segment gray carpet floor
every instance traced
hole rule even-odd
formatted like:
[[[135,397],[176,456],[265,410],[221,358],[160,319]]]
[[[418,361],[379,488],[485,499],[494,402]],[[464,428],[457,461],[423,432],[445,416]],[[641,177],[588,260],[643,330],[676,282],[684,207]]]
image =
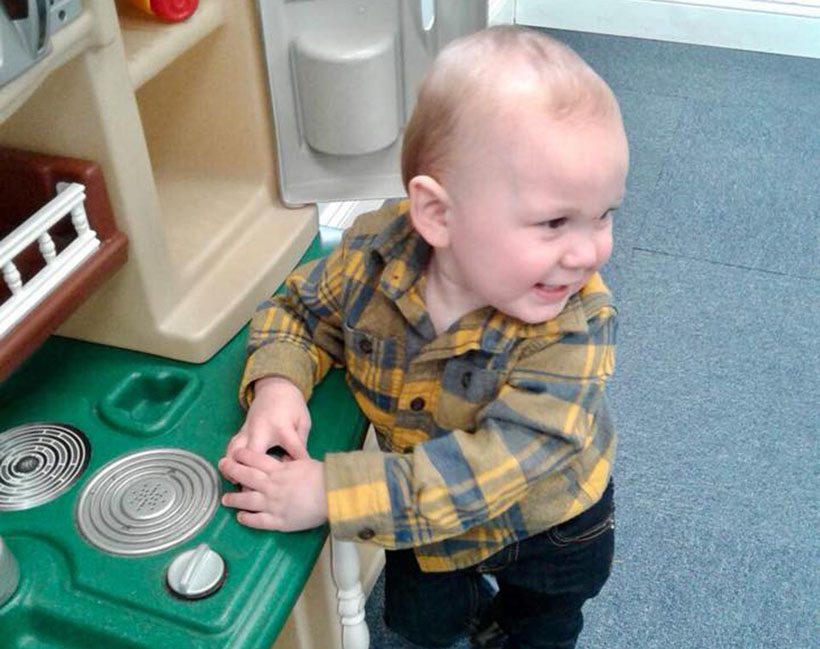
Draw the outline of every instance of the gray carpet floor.
[[[617,553],[613,576],[600,596],[586,606],[586,627],[578,649],[809,649],[820,646],[820,543],[818,507],[818,432],[820,417],[820,60],[556,31],[596,68],[620,98],[633,152],[627,199],[616,219],[616,252],[606,273],[621,312],[617,376],[610,393],[621,439],[616,468],[618,515]],[[382,625],[382,585],[378,582],[367,604],[373,649],[409,648]]]

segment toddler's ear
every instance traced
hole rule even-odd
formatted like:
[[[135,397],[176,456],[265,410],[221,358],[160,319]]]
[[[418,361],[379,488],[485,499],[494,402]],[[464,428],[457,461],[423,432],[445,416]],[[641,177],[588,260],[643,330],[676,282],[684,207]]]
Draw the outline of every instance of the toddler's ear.
[[[413,225],[417,232],[434,248],[444,248],[450,245],[450,238],[449,223],[450,199],[445,189],[432,177],[420,175],[412,178],[408,186],[408,193],[410,201],[410,217]]]

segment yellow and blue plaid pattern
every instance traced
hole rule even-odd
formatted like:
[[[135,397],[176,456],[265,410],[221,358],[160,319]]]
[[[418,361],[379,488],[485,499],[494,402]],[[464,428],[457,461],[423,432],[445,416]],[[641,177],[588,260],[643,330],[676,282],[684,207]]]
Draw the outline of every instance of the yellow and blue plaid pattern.
[[[254,380],[267,375],[285,375],[301,388],[307,398],[331,366],[346,366],[349,386],[376,430],[381,452],[363,451],[327,455],[325,469],[331,529],[337,538],[369,540],[389,548],[413,547],[423,571],[447,571],[476,564],[508,545],[576,516],[599,500],[611,474],[616,437],[604,395],[605,382],[613,374],[616,315],[609,292],[597,274],[568,304],[556,319],[537,325],[526,324],[487,307],[466,315],[445,333],[436,335],[424,304],[425,269],[430,251],[398,204],[360,217],[330,256],[299,267],[287,278],[287,292],[261,304],[252,322],[246,368],[239,397],[247,407]]]

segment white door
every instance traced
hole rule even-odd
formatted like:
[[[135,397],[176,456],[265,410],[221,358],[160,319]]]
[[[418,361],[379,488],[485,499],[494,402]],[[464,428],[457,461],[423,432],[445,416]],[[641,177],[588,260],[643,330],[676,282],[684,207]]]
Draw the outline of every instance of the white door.
[[[725,47],[820,58],[820,0],[516,0],[515,19],[517,23],[528,25]]]
[[[403,196],[399,165],[402,131],[414,105],[416,88],[429,62],[444,44],[458,36],[478,30],[487,25],[487,0],[257,0],[261,19],[277,145],[279,178],[282,201],[292,204]]]

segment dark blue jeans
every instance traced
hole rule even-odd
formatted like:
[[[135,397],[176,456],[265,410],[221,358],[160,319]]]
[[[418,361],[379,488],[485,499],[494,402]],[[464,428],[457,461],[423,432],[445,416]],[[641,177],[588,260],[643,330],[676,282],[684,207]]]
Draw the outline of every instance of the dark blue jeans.
[[[387,551],[386,555],[385,584],[385,621],[388,627],[413,642],[425,647],[445,647],[495,621],[506,634],[505,649],[574,649],[583,626],[582,607],[586,600],[596,596],[609,577],[614,553],[614,516],[613,485],[611,481],[601,500],[588,510],[569,521],[508,547],[476,566],[446,573],[425,573],[420,570],[412,550]],[[484,572],[494,575],[499,587],[497,595],[483,577]]]

